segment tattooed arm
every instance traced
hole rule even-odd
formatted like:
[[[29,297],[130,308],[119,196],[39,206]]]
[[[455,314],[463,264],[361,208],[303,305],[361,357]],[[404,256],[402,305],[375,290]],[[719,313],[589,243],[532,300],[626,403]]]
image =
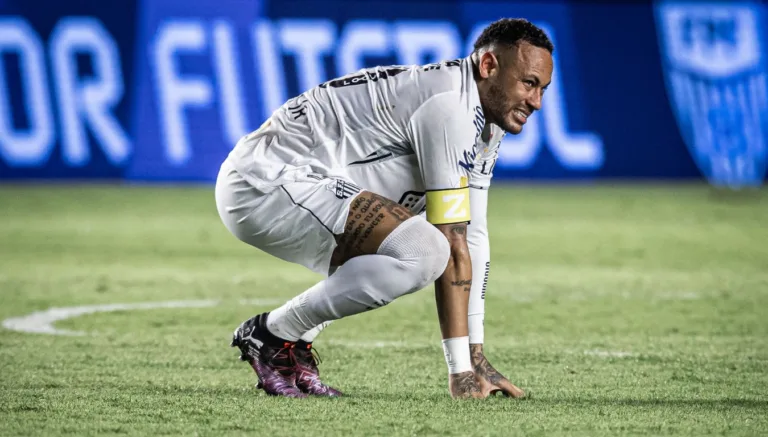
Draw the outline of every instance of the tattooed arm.
[[[450,244],[451,253],[447,267],[443,274],[435,283],[435,288],[438,316],[443,339],[451,339],[468,336],[468,303],[472,280],[472,266],[466,239],[467,223],[436,225],[445,235]],[[473,370],[449,374],[449,389],[453,398],[479,398],[484,397],[480,390]]]
[[[468,337],[468,301],[473,280],[471,260],[467,243],[467,225],[471,220],[468,182],[472,177],[467,171],[472,168],[477,151],[474,147],[479,125],[477,115],[483,112],[479,105],[469,112],[462,91],[452,90],[438,93],[428,98],[412,114],[407,125],[407,136],[419,163],[420,171],[426,196],[426,218],[443,232],[450,244],[451,255],[444,273],[435,283],[436,300],[445,356],[450,376],[449,386],[453,397],[476,397],[477,385],[468,375],[473,375]]]
[[[517,398],[521,398],[525,396],[525,392],[521,389],[513,384],[505,377],[496,370],[488,361],[483,352],[483,344],[470,344],[472,364],[478,384],[480,390],[484,397],[492,395],[499,392],[508,397]]]
[[[450,243],[451,253],[448,264],[444,273],[435,283],[435,288],[440,328],[444,338],[451,338],[468,336],[468,321],[467,317],[469,297],[472,283],[472,266],[466,238],[467,223],[454,224],[436,225],[442,231]]]

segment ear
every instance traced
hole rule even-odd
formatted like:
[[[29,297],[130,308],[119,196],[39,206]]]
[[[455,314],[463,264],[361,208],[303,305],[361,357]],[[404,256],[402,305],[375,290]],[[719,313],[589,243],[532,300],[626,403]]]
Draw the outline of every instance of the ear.
[[[481,54],[479,59],[478,66],[479,73],[481,78],[486,79],[497,74],[499,70],[499,63],[497,58],[494,53],[490,51],[486,51]]]

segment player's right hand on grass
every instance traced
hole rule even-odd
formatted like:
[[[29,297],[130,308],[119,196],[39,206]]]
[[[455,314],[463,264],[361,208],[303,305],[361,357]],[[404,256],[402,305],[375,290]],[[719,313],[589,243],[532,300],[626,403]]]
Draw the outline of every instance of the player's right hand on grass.
[[[473,371],[463,372],[449,375],[449,389],[452,399],[468,399],[472,398],[481,399],[485,398],[479,387]]]
[[[511,383],[508,379],[498,372],[488,361],[484,355],[482,344],[471,344],[470,348],[472,356],[472,362],[479,388],[485,397],[494,395],[499,392],[508,397],[517,398],[523,398],[525,395],[524,391]]]

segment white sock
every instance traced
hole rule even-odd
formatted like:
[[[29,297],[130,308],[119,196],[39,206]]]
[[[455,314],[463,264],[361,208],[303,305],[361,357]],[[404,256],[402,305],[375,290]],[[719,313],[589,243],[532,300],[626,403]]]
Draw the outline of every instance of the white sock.
[[[410,287],[412,273],[415,269],[415,260],[401,261],[382,254],[358,256],[348,261],[332,275],[270,313],[267,320],[267,328],[276,336],[289,341],[296,341],[306,333],[324,322],[360,313],[386,305],[395,298],[408,292]]]
[[[270,313],[267,319],[267,328],[276,336],[289,341],[296,341],[311,330],[324,323],[381,307],[401,296],[420,290],[437,279],[444,271],[450,255],[450,248],[446,239],[436,228],[417,215],[400,224],[381,244],[377,254],[359,256],[351,259],[341,266],[331,275]]]
[[[334,321],[327,321],[315,327],[303,334],[300,338],[303,342],[312,343],[319,334],[322,331],[329,325]]]
[[[300,340],[308,343],[312,343],[321,332],[329,325],[334,321],[326,321],[303,334],[300,338]],[[329,268],[328,276],[332,275],[338,268],[338,266],[333,266]]]

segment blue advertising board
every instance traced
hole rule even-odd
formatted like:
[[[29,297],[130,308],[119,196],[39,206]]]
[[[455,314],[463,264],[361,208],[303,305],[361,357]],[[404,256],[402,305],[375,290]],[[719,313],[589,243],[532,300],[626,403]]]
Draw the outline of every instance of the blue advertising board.
[[[521,135],[505,137],[495,173],[498,178],[588,180],[607,178],[636,179],[707,179],[714,183],[754,185],[764,180],[768,150],[768,112],[766,8],[762,2],[531,2],[465,1],[153,0],[109,2],[94,0],[63,2],[36,0],[0,0],[0,179],[111,178],[142,181],[213,181],[222,160],[242,135],[258,127],[285,100],[331,78],[376,64],[420,64],[466,56],[483,26],[501,17],[524,17],[543,27],[555,42],[555,73],[540,112],[532,116]]]

